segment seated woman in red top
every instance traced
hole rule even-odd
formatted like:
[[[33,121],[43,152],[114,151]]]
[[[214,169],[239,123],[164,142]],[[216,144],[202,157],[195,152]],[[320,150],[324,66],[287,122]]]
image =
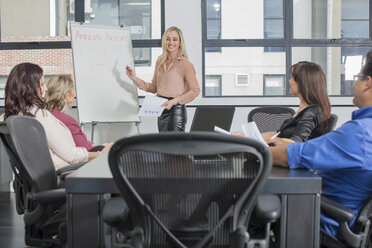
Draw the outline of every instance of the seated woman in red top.
[[[48,110],[58,119],[68,127],[73,137],[75,143],[77,147],[85,147],[89,151],[101,151],[106,145],[110,145],[112,143],[106,143],[102,145],[96,145],[92,142],[88,141],[86,136],[81,129],[78,123],[74,118],[64,112],[70,109],[75,97],[74,83],[70,75],[56,75],[49,80],[47,84],[48,90],[46,91],[45,100],[48,106]]]

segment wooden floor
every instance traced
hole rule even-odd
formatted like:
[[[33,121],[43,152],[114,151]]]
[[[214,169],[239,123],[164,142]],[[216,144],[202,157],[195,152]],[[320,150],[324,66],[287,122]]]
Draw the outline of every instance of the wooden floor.
[[[0,200],[0,248],[18,248],[27,247],[24,243],[24,230],[23,217],[22,215],[18,215],[15,209],[14,202],[14,195],[12,192],[9,197],[3,195]]]

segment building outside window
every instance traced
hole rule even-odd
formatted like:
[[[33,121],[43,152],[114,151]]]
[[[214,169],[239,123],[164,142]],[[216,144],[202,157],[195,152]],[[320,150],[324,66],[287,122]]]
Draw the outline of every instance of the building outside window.
[[[342,0],[341,17],[341,37],[347,39],[360,38],[365,39],[369,39],[369,15],[368,0],[356,0],[352,1],[348,0]]]
[[[205,96],[221,96],[221,75],[208,75],[207,77],[206,75],[205,92]]]
[[[285,75],[264,75],[264,80],[263,89],[264,95],[269,96],[277,96],[284,95],[285,93]]]
[[[16,64],[27,61],[38,64],[43,68],[45,76],[51,76],[57,74],[73,74],[71,44],[69,34],[69,22],[74,21],[89,23],[96,25],[124,26],[130,28],[133,42],[133,56],[135,61],[137,75],[146,80],[151,81],[154,70],[155,61],[161,52],[161,46],[162,18],[161,14],[163,6],[163,0],[120,0],[116,1],[106,0],[85,0],[83,8],[82,1],[70,0],[35,0],[31,1],[17,0],[0,0],[0,36],[0,59],[1,63],[0,72],[0,77],[7,77],[10,71]]]
[[[204,52],[204,76],[221,74],[222,96],[260,96],[277,95],[289,96],[289,85],[288,81],[290,77],[289,69],[291,65],[300,61],[311,61],[320,64],[326,74],[328,93],[332,96],[351,96],[352,92],[353,75],[358,73],[364,59],[364,55],[372,46],[371,32],[369,28],[371,24],[370,2],[366,0],[347,0],[335,1],[313,0],[300,1],[294,0],[285,1],[281,0],[249,1],[235,0],[221,1],[221,39],[212,39],[208,37],[210,26],[205,24],[202,28],[203,33],[206,38],[203,42]],[[275,83],[267,75],[285,75],[284,84],[281,89],[268,89],[266,85]],[[249,85],[243,87],[236,83],[237,75],[249,75]],[[204,0],[202,4],[202,19],[206,16],[208,0]],[[212,47],[220,47],[220,53],[211,53],[207,50]]]
[[[264,38],[267,39],[271,39],[278,38],[280,39],[284,37],[284,28],[283,5],[283,1],[273,0],[264,0]],[[284,52],[284,48],[282,47],[265,47],[264,50],[266,52]]]
[[[208,28],[207,37],[209,39],[220,39],[221,37],[221,0],[207,0],[207,24]],[[221,52],[221,48],[219,47],[208,47],[205,52]]]

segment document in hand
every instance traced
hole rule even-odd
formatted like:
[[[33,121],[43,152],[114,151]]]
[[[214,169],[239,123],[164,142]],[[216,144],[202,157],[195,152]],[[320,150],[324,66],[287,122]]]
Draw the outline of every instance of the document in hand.
[[[214,131],[220,133],[224,134],[231,135],[231,133],[227,131],[226,130],[221,128],[217,126],[214,126]]]
[[[242,125],[243,132],[247,138],[250,138],[255,140],[259,142],[268,146],[266,142],[264,140],[258,129],[258,128],[255,122],[250,122]]]
[[[141,108],[138,114],[140,116],[150,116],[159,117],[162,113],[165,107],[161,106],[161,105],[169,100],[164,98],[163,98],[152,95],[146,95]]]

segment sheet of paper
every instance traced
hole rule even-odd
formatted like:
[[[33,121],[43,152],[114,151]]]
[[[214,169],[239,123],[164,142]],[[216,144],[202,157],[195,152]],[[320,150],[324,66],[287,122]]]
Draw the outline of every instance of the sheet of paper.
[[[258,128],[255,122],[251,122],[247,123],[244,123],[242,126],[243,132],[247,138],[250,138],[255,140],[259,142],[268,146],[266,142],[264,140],[258,129]]]
[[[139,112],[138,115],[141,116],[148,116],[159,117],[162,113],[165,107],[161,106],[161,105],[169,100],[164,98],[163,98],[152,95],[146,95]]]
[[[220,133],[224,134],[231,135],[231,133],[217,126],[214,126],[214,131]]]

